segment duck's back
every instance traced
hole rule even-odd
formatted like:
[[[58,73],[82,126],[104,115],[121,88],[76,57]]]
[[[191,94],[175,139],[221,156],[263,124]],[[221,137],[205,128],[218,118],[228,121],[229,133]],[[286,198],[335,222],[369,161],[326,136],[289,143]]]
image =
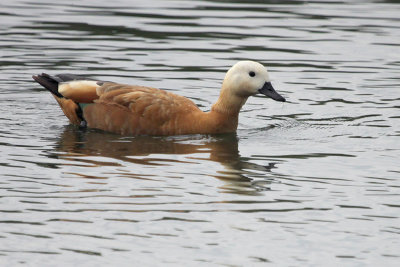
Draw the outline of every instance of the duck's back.
[[[187,132],[187,124],[190,124],[190,120],[195,118],[197,114],[202,112],[192,101],[184,97],[155,88],[120,84],[106,82],[97,88],[98,99],[94,100],[94,104],[89,104],[83,107],[83,116],[89,127],[122,134],[136,135],[138,134],[161,135],[170,135],[183,133]]]

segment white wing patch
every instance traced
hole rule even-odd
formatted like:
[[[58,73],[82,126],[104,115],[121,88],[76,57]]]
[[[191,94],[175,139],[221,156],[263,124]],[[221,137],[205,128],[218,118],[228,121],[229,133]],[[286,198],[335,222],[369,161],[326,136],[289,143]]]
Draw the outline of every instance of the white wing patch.
[[[95,91],[99,86],[96,81],[83,80],[79,80],[77,81],[73,81],[62,83],[59,84],[58,90],[60,94],[67,98],[70,96],[80,93],[92,92],[93,90]]]

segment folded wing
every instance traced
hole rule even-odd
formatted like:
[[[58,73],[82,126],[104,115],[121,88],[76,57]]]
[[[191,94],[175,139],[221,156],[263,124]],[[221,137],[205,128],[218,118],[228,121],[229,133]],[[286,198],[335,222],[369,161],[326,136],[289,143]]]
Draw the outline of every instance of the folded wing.
[[[98,97],[92,105],[87,105],[84,110],[84,117],[87,122],[89,127],[96,128],[123,134],[141,134],[162,135],[179,134],[179,132],[185,130],[185,118],[192,113],[201,112],[199,108],[190,100],[184,97],[162,90],[149,87],[135,86],[106,82],[96,89]]]

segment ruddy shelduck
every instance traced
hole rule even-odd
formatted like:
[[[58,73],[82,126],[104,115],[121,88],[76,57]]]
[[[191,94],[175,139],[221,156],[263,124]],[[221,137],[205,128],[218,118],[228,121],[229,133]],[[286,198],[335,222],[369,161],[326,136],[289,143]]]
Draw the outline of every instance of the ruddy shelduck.
[[[254,61],[240,61],[230,68],[224,79],[218,100],[211,108],[210,112],[203,112],[190,99],[162,90],[144,86],[130,85],[87,79],[76,75],[66,74],[51,76],[44,73],[40,75],[33,76],[34,80],[50,91],[57,101],[61,108],[72,124],[99,129],[124,135],[166,135],[230,133],[237,131],[239,112],[249,97],[259,93],[263,94],[277,101],[284,102],[284,98],[273,89],[266,67]]]

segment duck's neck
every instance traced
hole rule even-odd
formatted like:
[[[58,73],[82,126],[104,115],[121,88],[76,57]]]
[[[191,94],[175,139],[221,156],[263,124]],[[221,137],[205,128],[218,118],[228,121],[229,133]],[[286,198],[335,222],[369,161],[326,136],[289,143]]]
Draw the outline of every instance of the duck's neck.
[[[224,81],[221,91],[220,95],[216,103],[212,107],[210,112],[197,112],[194,116],[196,117],[190,117],[191,124],[185,123],[183,124],[191,128],[186,132],[214,134],[221,133],[229,133],[237,131],[239,113],[241,108],[245,103],[248,97],[249,96],[239,96],[233,93],[229,86],[228,87]]]
[[[235,132],[238,126],[239,111],[246,101],[247,97],[246,98],[234,96],[227,91],[222,90],[220,96],[217,101],[212,107],[210,112],[205,113],[201,113],[201,116],[198,121],[201,128],[200,132],[205,129],[207,129],[208,133],[222,133]]]
[[[224,88],[223,88],[217,101],[212,107],[210,112],[216,112],[225,115],[229,117],[238,117],[239,112],[242,107],[246,102],[248,97],[244,97],[235,95],[229,92],[229,90],[224,90]]]

